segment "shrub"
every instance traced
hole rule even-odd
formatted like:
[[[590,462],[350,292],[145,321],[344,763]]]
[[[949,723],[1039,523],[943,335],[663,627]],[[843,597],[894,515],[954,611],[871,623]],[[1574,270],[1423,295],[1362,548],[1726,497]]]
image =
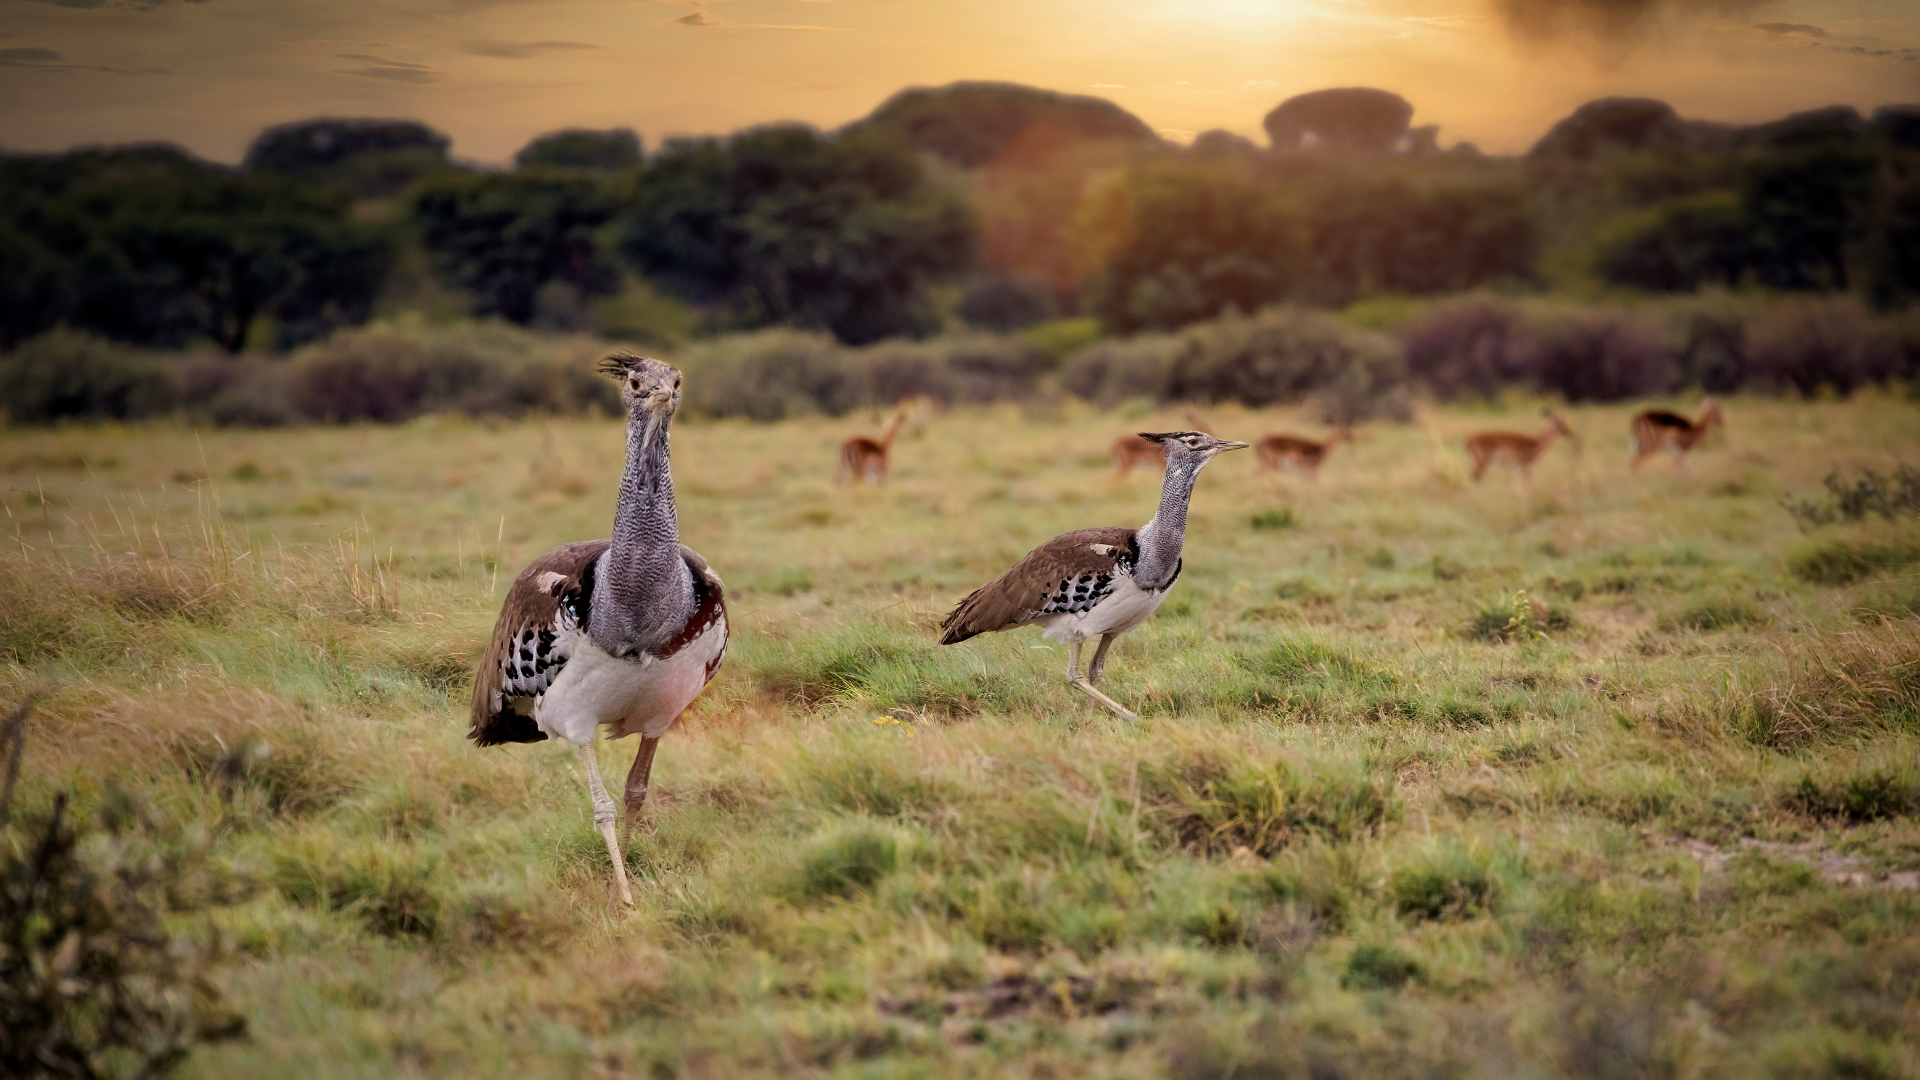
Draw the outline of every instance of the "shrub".
[[[1481,297],[1439,305],[1402,332],[1407,366],[1412,375],[1441,398],[1488,397],[1513,386],[1560,395],[1570,400],[1612,401],[1669,391],[1679,384],[1681,350],[1661,324],[1623,309],[1521,304]]]
[[[1103,340],[1074,353],[1062,364],[1060,379],[1062,386],[1077,396],[1107,408],[1133,398],[1161,399],[1167,396],[1169,376],[1183,346],[1177,336],[1148,334],[1132,338]]]
[[[1872,314],[1856,299],[1845,295],[1819,298],[1802,298],[1774,307],[1756,320],[1751,329],[1751,370],[1749,382],[1762,389],[1795,391],[1808,398],[1826,386],[1845,394],[1865,385],[1885,382],[1907,367],[1900,339],[1889,322]]]
[[[1890,769],[1878,767],[1821,781],[1810,774],[1803,775],[1779,801],[1792,811],[1813,817],[1833,819],[1852,824],[1920,814],[1920,771],[1909,765],[1896,765]]]
[[[1341,980],[1342,987],[1364,990],[1397,989],[1421,975],[1421,966],[1412,956],[1392,946],[1373,944],[1364,944],[1357,947],[1350,956]]]
[[[1901,516],[1920,516],[1920,470],[1901,463],[1891,474],[1885,476],[1872,469],[1864,469],[1857,478],[1848,481],[1836,470],[1822,481],[1830,499],[1824,502],[1788,499],[1785,503],[1787,511],[1805,526],[1825,525],[1840,520],[1859,522],[1871,513],[1891,522]]]
[[[170,411],[179,403],[181,388],[178,377],[158,359],[82,332],[57,329],[23,343],[10,354],[0,357],[0,401],[14,423],[46,423],[61,420],[137,419]]]
[[[1474,614],[1462,632],[1470,640],[1497,642],[1506,641],[1530,642],[1545,639],[1549,631],[1557,632],[1572,628],[1572,619],[1565,611],[1553,608],[1528,596],[1524,590],[1515,592],[1511,598],[1494,603]]]
[[[431,937],[438,927],[441,913],[437,860],[417,855],[410,850],[379,846],[346,854],[322,849],[316,842],[303,849],[276,854],[274,877],[280,891],[290,902],[357,914],[373,932],[390,937],[413,935]]]
[[[1736,597],[1721,597],[1702,602],[1676,612],[1662,615],[1657,624],[1663,630],[1685,629],[1707,631],[1765,625],[1771,620],[1768,613],[1752,602]]]
[[[1051,355],[1039,346],[1010,335],[965,334],[922,341],[887,341],[862,349],[843,348],[826,336],[783,329],[717,339],[691,349],[684,362],[690,373],[688,407],[696,413],[711,416],[737,416],[764,421],[811,414],[840,415],[859,407],[892,405],[907,398],[923,396],[947,403],[986,403],[1021,398],[1032,391],[1040,375],[1052,365]]]
[[[1449,843],[1427,851],[1409,864],[1398,868],[1389,878],[1388,889],[1398,913],[1415,918],[1438,920],[1470,917],[1492,911],[1500,896],[1504,878],[1495,853],[1477,846]]]
[[[1402,335],[1407,367],[1411,375],[1441,398],[1492,397],[1505,387],[1526,381],[1518,346],[1522,331],[1519,313],[1513,305],[1484,298],[1470,298],[1439,304],[1407,327]]]
[[[1199,401],[1235,401],[1254,408],[1311,398],[1329,423],[1346,423],[1381,416],[1404,420],[1411,412],[1404,388],[1404,367],[1399,349],[1388,336],[1354,328],[1325,313],[1278,307],[1249,317],[1231,315],[1190,329],[1183,335],[1184,345],[1168,377],[1169,396]]]
[[[1558,394],[1569,401],[1615,401],[1667,392],[1677,387],[1677,350],[1659,325],[1621,309],[1553,307],[1537,312],[1528,324],[1520,364],[1526,380],[1536,390]]]
[[[1788,568],[1797,577],[1814,584],[1844,585],[1887,571],[1897,570],[1920,560],[1920,541],[1905,539],[1881,541],[1839,537],[1801,548],[1788,556]]]
[[[619,410],[618,388],[592,370],[599,346],[586,339],[548,339],[498,324],[469,324],[434,328],[385,325],[346,331],[300,351],[287,362],[247,360],[195,363],[186,368],[187,404],[191,409],[222,425],[271,426],[302,420],[339,423],[404,421],[426,413],[443,412],[514,417],[540,413],[614,412]]]
[[[0,1073],[10,1077],[129,1075],[129,1065],[143,1075],[163,1075],[184,1059],[196,1044],[240,1037],[245,1019],[226,1010],[206,974],[213,951],[170,932],[166,914],[239,899],[230,883],[206,878],[205,850],[155,845],[151,823],[124,795],[111,797],[97,825],[75,826],[62,793],[46,816],[0,833],[0,1030]]]
[[[1280,759],[1230,762],[1208,749],[1187,757],[1142,768],[1141,784],[1154,798],[1178,842],[1203,853],[1245,847],[1254,854],[1267,857],[1296,840],[1311,836],[1333,841],[1350,840],[1376,831],[1394,810],[1391,778],[1360,768],[1294,765]]]
[[[804,856],[800,872],[800,891],[807,897],[845,897],[869,888],[894,871],[900,863],[900,843],[893,833],[870,822],[856,822],[825,833],[813,842]]]

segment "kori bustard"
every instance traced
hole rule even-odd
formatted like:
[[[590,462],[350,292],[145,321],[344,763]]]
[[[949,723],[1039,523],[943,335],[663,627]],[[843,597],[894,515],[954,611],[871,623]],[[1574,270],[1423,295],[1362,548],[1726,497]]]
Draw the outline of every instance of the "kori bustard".
[[[680,543],[669,459],[669,426],[681,397],[682,373],[663,362],[630,354],[616,354],[603,361],[601,372],[621,381],[628,415],[626,461],[610,539],[567,544],[538,557],[513,581],[475,682],[469,738],[481,747],[559,738],[577,748],[586,772],[596,826],[605,840],[621,902],[633,903],[625,872],[624,843],[644,805],[657,743],[718,670],[729,632],[721,582],[697,553]],[[642,740],[625,787],[625,817],[619,842],[615,841],[615,806],[601,779],[593,748],[596,730],[604,725],[615,739],[638,733]]]
[[[1160,606],[1180,572],[1189,500],[1198,474],[1218,453],[1247,448],[1247,443],[1217,439],[1198,430],[1140,435],[1165,448],[1166,470],[1158,511],[1143,528],[1111,527],[1084,529],[1061,535],[1036,548],[1001,576],[964,598],[942,623],[941,644],[953,644],[980,634],[1034,624],[1044,626],[1043,637],[1069,644],[1067,682],[1124,719],[1134,722],[1139,717],[1097,689],[1112,641],[1143,623]],[[1088,672],[1082,673],[1079,662],[1084,641],[1100,638]]]

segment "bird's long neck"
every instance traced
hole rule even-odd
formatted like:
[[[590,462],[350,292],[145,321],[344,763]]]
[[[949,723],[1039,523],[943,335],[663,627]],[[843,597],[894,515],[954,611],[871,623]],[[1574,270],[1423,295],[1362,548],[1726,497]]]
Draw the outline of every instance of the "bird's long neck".
[[[618,500],[611,542],[597,575],[588,629],[597,644],[619,655],[661,644],[679,630],[692,600],[692,581],[680,549],[669,453],[669,417],[650,413],[630,419],[625,470]]]
[[[1159,588],[1171,581],[1178,567],[1183,546],[1190,498],[1194,483],[1205,462],[1182,461],[1169,462],[1163,483],[1160,503],[1156,515],[1135,535],[1141,552],[1134,574],[1135,582],[1145,588]]]

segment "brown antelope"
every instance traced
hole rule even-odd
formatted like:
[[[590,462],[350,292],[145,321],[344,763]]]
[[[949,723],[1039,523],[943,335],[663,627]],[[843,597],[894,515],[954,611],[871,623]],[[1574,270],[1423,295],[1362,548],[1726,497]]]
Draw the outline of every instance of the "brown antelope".
[[[890,450],[898,431],[906,416],[906,411],[902,408],[887,422],[877,440],[861,436],[854,436],[844,441],[840,448],[839,467],[836,477],[836,484],[845,484],[864,479],[877,485],[884,485],[886,480]]]
[[[1137,434],[1127,434],[1116,439],[1111,451],[1111,457],[1116,468],[1121,476],[1126,476],[1136,464],[1148,464],[1163,468],[1165,462],[1163,445]],[[1183,413],[1195,430],[1206,431],[1213,429],[1193,408],[1187,408]]]
[[[1349,428],[1343,425],[1334,429],[1325,440],[1317,442],[1293,435],[1275,433],[1264,437],[1254,444],[1259,462],[1264,470],[1284,469],[1303,473],[1311,479],[1317,479],[1317,473],[1332,447],[1341,442],[1351,442],[1353,437]]]
[[[1574,435],[1561,418],[1549,411],[1542,411],[1547,423],[1538,436],[1502,431],[1484,431],[1471,434],[1466,441],[1467,449],[1474,462],[1472,480],[1481,480],[1489,466],[1497,461],[1517,466],[1523,480],[1529,480],[1532,465],[1556,439],[1563,436],[1573,440]]]
[[[1698,420],[1691,420],[1680,414],[1665,410],[1646,410],[1636,415],[1630,423],[1634,448],[1629,470],[1636,472],[1644,460],[1665,448],[1672,448],[1676,455],[1676,469],[1685,470],[1688,452],[1705,437],[1710,428],[1716,424],[1725,424],[1724,416],[1716,400],[1710,397],[1702,400]]]
[[[1164,453],[1162,445],[1137,435],[1122,435],[1113,445],[1111,455],[1115,466],[1121,476],[1126,476],[1136,464],[1148,464],[1164,467]]]

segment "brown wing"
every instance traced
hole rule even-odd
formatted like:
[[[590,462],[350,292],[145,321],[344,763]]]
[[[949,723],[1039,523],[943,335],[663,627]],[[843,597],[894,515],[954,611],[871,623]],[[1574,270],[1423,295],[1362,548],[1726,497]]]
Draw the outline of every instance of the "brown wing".
[[[586,625],[596,561],[609,546],[607,539],[563,545],[535,559],[513,582],[475,680],[469,737],[480,746],[546,740],[531,717],[533,699],[549,687],[568,659],[562,630]]]
[[[695,608],[684,627],[664,646],[654,654],[660,659],[667,659],[704,634],[718,622],[723,636],[720,649],[706,665],[705,680],[710,682],[724,657],[727,637],[730,633],[724,599],[724,586],[717,574],[713,572],[702,556],[684,545],[680,545],[683,558],[691,573],[695,597]]]
[[[1131,574],[1139,553],[1134,530],[1123,526],[1079,530],[1061,535],[1035,549],[998,578],[964,598],[942,623],[941,644],[953,644],[976,635],[1019,626],[1041,614],[1086,611],[1110,594],[1118,577]]]

